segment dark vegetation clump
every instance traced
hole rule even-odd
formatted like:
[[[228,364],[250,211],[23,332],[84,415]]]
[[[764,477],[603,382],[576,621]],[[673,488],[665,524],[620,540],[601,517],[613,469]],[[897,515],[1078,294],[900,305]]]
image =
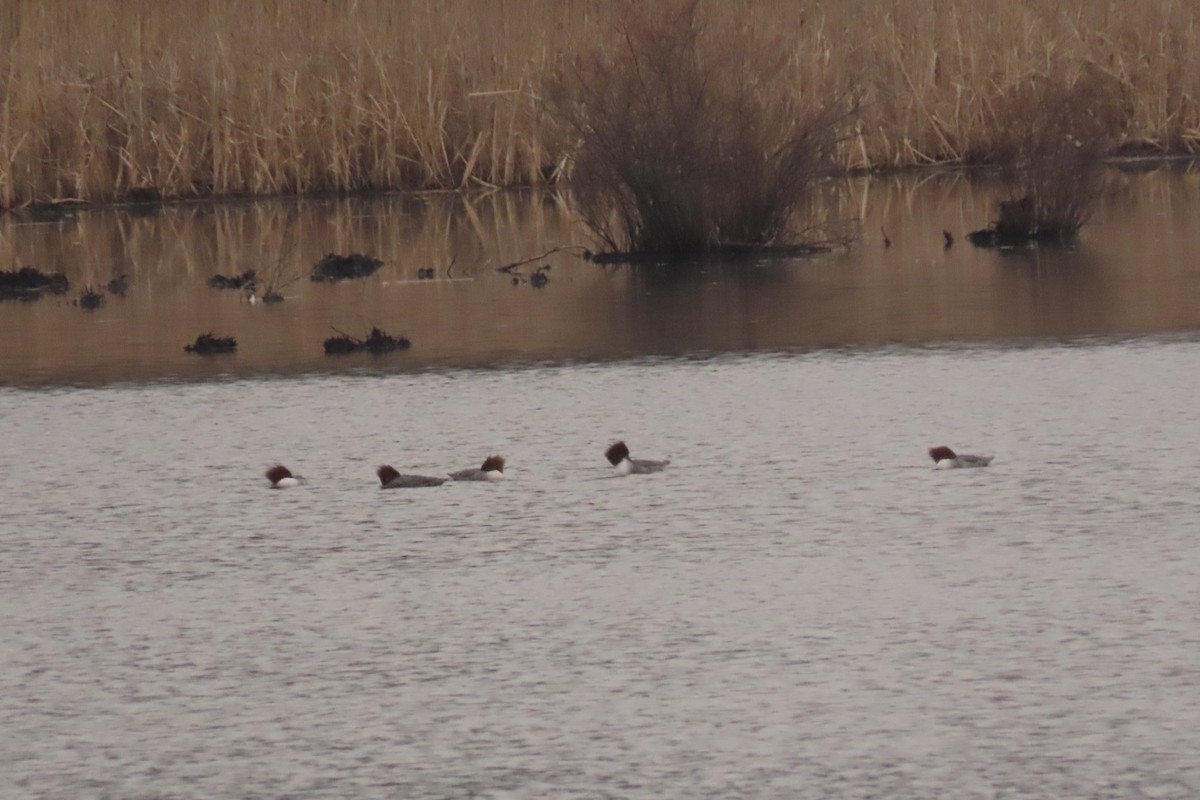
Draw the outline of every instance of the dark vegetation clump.
[[[150,186],[132,187],[117,199],[125,214],[135,217],[150,217],[157,216],[162,211],[164,198],[162,191],[156,187]]]
[[[96,288],[90,285],[86,285],[77,302],[80,307],[87,310],[94,310],[103,306],[105,301],[103,294]]]
[[[1114,150],[1127,128],[1133,112],[1131,100],[1118,79],[1089,65],[1073,80],[1036,76],[1019,83],[1001,97],[996,107],[996,135],[992,158],[1003,164],[1007,179],[1016,189],[1016,195],[1000,203],[998,218],[988,227],[968,234],[969,241],[979,247],[1004,247],[1051,242],[1068,243],[1074,239],[1087,220],[1101,188],[1105,158]]]
[[[16,215],[30,222],[60,222],[76,219],[81,208],[85,207],[87,203],[77,200],[53,200],[45,202],[30,202],[12,210]]]
[[[366,255],[355,253],[344,256],[330,253],[315,264],[311,274],[311,280],[315,282],[330,282],[367,277],[373,274],[383,265],[383,261]]]
[[[235,337],[218,337],[210,332],[199,335],[195,342],[184,347],[185,351],[206,355],[235,352],[237,345]]]
[[[120,274],[109,280],[105,287],[110,294],[123,298],[128,290],[128,280],[126,274]]]
[[[417,274],[418,280],[433,280],[436,276],[435,268],[431,267],[427,268],[421,267],[423,268],[418,268]]]
[[[26,266],[14,270],[0,271],[0,300],[11,299],[30,301],[39,299],[45,294],[63,294],[69,289],[69,281],[63,273],[43,273],[34,267]]]
[[[132,205],[161,205],[164,199],[162,191],[159,188],[151,186],[131,187],[119,200],[120,203]]]
[[[576,143],[572,181],[582,219],[609,251],[686,257],[719,252],[727,246],[767,247],[794,239],[794,220],[815,179],[826,173],[853,106],[846,91],[817,97],[788,76],[796,65],[783,34],[757,34],[747,26],[708,26],[696,0],[671,3],[624,3],[612,39],[567,62],[547,84],[545,95],[551,116],[563,124]],[[787,93],[764,92],[765,86],[792,86]]]
[[[257,275],[255,270],[250,269],[240,275],[226,276],[219,274],[212,275],[207,282],[208,286],[212,288],[222,289],[253,290],[255,286]]]
[[[968,240],[974,245],[982,248],[1023,246],[1038,243],[1047,244],[1060,243],[1065,244],[1074,241],[1082,221],[1072,226],[1057,226],[1041,222],[1033,194],[1000,202],[998,219],[986,228],[967,233]]]
[[[338,336],[327,338],[324,342],[324,351],[326,355],[344,354],[358,352],[368,352],[374,354],[381,354],[410,348],[411,342],[405,337],[394,337],[380,329],[373,326],[368,336],[363,340],[338,331]]]

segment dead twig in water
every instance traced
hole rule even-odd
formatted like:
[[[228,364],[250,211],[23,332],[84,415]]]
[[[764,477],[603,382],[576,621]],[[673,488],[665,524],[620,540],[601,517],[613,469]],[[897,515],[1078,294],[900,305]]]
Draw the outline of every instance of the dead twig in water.
[[[284,301],[282,290],[300,279],[303,275],[293,274],[289,277],[284,273],[283,260],[281,256],[269,270],[264,292],[262,296],[262,301],[269,304]],[[251,291],[252,296],[254,290],[252,286]]]
[[[496,268],[497,272],[511,274],[519,267],[525,264],[540,260],[549,255],[559,252],[575,249],[579,249],[579,246],[559,246],[551,249],[540,255],[510,263]]]

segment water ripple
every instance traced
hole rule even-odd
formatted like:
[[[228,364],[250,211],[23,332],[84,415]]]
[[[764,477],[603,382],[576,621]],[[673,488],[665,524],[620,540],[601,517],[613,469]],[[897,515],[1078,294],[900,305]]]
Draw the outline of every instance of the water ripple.
[[[0,727],[6,731],[6,796],[485,797],[1190,797],[1200,790],[1200,704],[1196,700],[1200,607],[1194,478],[1200,465],[1200,414],[1193,399],[1200,347],[1166,341],[1022,350],[959,349],[812,354],[514,370],[34,392],[0,390],[7,446],[0,460],[6,503],[0,525]],[[491,451],[510,457],[511,481],[380,492],[372,470],[383,461],[433,474],[473,465]],[[661,475],[610,479],[601,452],[617,436],[643,456],[674,459]],[[932,471],[923,450],[937,442],[998,454],[989,470]],[[311,479],[301,490],[268,492],[260,472],[281,459]]]

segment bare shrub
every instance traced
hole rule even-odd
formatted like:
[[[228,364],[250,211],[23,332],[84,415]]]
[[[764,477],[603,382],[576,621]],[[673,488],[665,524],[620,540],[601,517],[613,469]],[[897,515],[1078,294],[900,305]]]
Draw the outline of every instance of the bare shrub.
[[[832,157],[850,104],[841,96],[815,97],[800,93],[787,79],[789,47],[761,47],[749,29],[707,25],[698,0],[686,0],[665,5],[624,3],[614,33],[620,44],[602,43],[563,66],[549,82],[545,94],[550,114],[571,132],[578,143],[571,177],[582,218],[608,249],[616,251],[695,255],[728,244],[770,245],[786,238],[793,211]]]
[[[1001,204],[999,220],[992,226],[998,236],[1005,239],[1036,239],[1073,237],[1085,223],[1100,186],[1104,161],[1122,138],[1133,112],[1123,83],[1089,63],[1074,80],[1037,75],[1015,85],[1002,96],[996,106],[995,157],[1002,162],[1019,195]]]

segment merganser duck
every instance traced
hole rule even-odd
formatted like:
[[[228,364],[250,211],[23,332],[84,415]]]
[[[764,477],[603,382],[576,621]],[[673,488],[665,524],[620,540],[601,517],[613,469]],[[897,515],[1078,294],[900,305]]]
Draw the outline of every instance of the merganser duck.
[[[987,467],[995,456],[960,455],[947,446],[932,447],[928,452],[930,456],[934,461],[936,469]]]
[[[479,469],[467,469],[450,473],[450,478],[457,481],[495,481],[504,479],[503,471],[505,464],[505,457],[497,455],[489,455]]]
[[[605,453],[606,458],[613,466],[617,475],[623,476],[631,474],[638,474],[651,473],[663,470],[670,464],[669,460],[658,461],[650,460],[631,460],[629,454],[629,449],[623,441],[619,441],[609,446]]]
[[[376,470],[383,489],[406,488],[414,488],[438,486],[446,482],[447,478],[405,474],[400,473],[390,465],[383,465]]]
[[[265,471],[265,476],[271,483],[270,489],[281,489],[295,487],[305,482],[305,478],[299,475],[295,475],[285,466],[278,464]]]

